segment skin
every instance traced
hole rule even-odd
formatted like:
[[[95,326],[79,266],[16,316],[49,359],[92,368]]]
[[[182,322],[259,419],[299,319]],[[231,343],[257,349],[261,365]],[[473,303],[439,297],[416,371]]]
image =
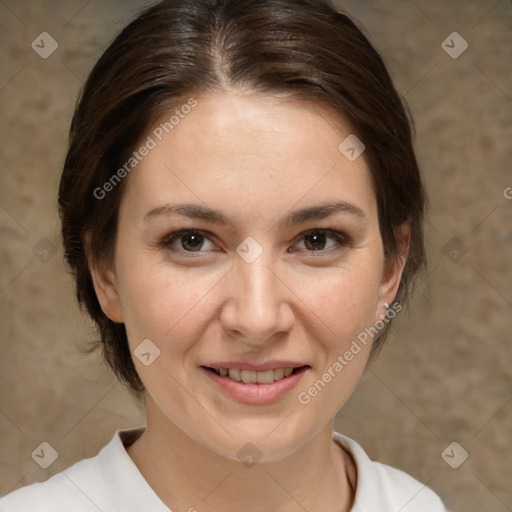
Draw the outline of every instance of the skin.
[[[94,286],[104,311],[113,321],[125,323],[132,352],[147,337],[162,351],[149,367],[133,358],[146,390],[147,427],[144,434],[126,450],[154,490],[171,510],[210,512],[230,510],[259,511],[348,511],[353,503],[357,477],[351,457],[332,441],[333,419],[360,381],[370,352],[369,343],[306,405],[299,404],[297,394],[309,388],[349,347],[358,334],[382,318],[385,302],[391,303],[396,294],[405,259],[385,260],[379,228],[376,201],[364,155],[351,162],[338,151],[338,145],[351,133],[350,126],[323,107],[247,91],[229,90],[196,97],[198,105],[148,154],[130,175],[121,203],[114,264],[108,267],[91,261]],[[227,397],[198,367],[208,362],[231,360],[262,362],[274,359],[301,361],[311,366],[294,389],[272,404],[247,405]],[[193,203],[219,210],[233,222],[226,226],[177,215],[155,215],[145,220],[146,212],[167,203]],[[344,212],[292,226],[282,223],[285,215],[300,208],[339,199],[357,206],[365,216]],[[158,244],[172,232],[195,228],[211,233],[211,239],[191,240],[200,251],[190,252],[190,238],[179,238],[168,248]],[[253,263],[246,263],[235,250],[248,235],[256,239],[264,251]],[[305,234],[310,229],[329,229],[345,234],[346,243],[341,244],[328,233],[319,251]],[[250,468],[241,463],[236,454],[249,441],[261,451],[261,460]],[[404,225],[396,234],[405,255],[410,231]]]

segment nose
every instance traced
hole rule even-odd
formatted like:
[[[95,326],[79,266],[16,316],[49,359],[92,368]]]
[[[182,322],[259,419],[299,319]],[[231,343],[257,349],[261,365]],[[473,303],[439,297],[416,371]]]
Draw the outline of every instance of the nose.
[[[291,331],[294,323],[294,316],[291,304],[294,294],[286,284],[285,277],[282,267],[275,262],[272,256],[264,251],[254,262],[248,263],[241,258],[237,258],[231,271],[227,276],[228,282],[226,287],[227,295],[220,317],[221,326],[225,332],[248,345],[259,346],[264,345],[275,338]]]

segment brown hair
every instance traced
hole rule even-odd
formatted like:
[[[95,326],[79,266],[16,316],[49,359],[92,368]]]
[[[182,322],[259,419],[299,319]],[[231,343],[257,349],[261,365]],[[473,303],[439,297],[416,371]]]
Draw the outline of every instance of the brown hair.
[[[112,264],[116,238],[118,210],[126,179],[112,188],[106,199],[99,199],[95,193],[126,162],[153,121],[186,96],[223,89],[228,86],[268,93],[285,92],[299,100],[320,102],[347,121],[355,134],[366,146],[364,157],[371,171],[377,202],[381,235],[386,257],[397,257],[394,229],[407,220],[411,227],[411,241],[404,271],[395,301],[405,304],[411,279],[425,263],[423,228],[425,196],[411,140],[411,121],[380,56],[353,21],[326,0],[166,0],[149,8],[122,30],[95,65],[84,87],[71,124],[69,146],[60,184],[59,201],[65,255],[76,281],[76,295],[80,306],[84,305],[98,327],[105,359],[120,380],[136,392],[144,389],[131,357],[124,325],[112,321],[103,313],[94,290],[86,256],[85,239],[90,234],[89,256],[108,265]],[[372,355],[386,339],[388,323],[373,340]]]

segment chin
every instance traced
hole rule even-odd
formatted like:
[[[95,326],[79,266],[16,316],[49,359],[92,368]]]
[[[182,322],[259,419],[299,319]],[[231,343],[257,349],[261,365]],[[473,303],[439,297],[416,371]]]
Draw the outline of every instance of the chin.
[[[284,459],[290,456],[300,448],[314,433],[317,429],[313,426],[307,427],[302,421],[300,427],[292,421],[285,425],[291,419],[290,417],[283,422],[283,418],[274,418],[270,420],[246,419],[236,422],[236,428],[226,424],[225,428],[231,433],[232,437],[219,427],[218,436],[211,437],[211,430],[207,439],[203,439],[203,444],[209,449],[222,456],[235,461],[253,460],[259,462],[272,462]]]

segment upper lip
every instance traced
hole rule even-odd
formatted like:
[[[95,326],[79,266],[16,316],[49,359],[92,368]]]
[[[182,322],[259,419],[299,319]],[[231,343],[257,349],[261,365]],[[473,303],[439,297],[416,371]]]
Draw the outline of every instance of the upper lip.
[[[307,364],[302,362],[279,360],[266,361],[268,362],[258,364],[249,362],[237,361],[225,361],[213,363],[207,363],[201,366],[209,368],[218,369],[222,368],[227,369],[235,369],[260,372],[284,368],[299,368],[305,366],[310,366]]]

